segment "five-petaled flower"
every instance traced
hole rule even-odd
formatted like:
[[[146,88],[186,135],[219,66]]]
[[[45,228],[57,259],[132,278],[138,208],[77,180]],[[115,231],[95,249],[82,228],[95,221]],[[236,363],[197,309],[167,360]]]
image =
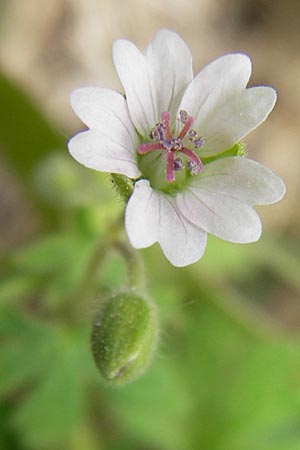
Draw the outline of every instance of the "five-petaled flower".
[[[254,161],[228,151],[251,131],[264,121],[273,108],[276,101],[276,92],[270,87],[259,86],[245,89],[251,73],[251,62],[245,54],[228,54],[217,59],[209,64],[193,78],[191,54],[182,39],[174,31],[162,30],[155,35],[143,55],[131,41],[119,40],[113,46],[114,63],[125,92],[125,96],[115,91],[98,87],[86,87],[75,90],[71,96],[71,104],[76,113],[89,129],[74,136],[68,144],[71,155],[78,161],[88,167],[102,171],[122,174],[135,180],[133,192],[126,206],[125,225],[130,242],[136,248],[144,248],[158,242],[169,261],[176,266],[183,266],[196,262],[204,253],[208,232],[229,242],[246,243],[257,241],[261,234],[261,220],[252,205],[271,204],[280,200],[286,191],[282,180],[271,171]]]

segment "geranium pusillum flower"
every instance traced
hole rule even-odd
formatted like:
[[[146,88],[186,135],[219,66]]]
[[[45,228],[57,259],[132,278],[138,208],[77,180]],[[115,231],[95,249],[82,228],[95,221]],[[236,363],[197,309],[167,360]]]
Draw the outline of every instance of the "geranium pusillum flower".
[[[144,248],[158,242],[164,254],[174,266],[185,266],[199,260],[205,249],[208,232],[229,242],[246,243],[257,241],[261,234],[261,220],[252,205],[272,204],[280,200],[286,191],[282,180],[271,171],[258,163],[243,156],[239,156],[240,141],[251,131],[264,121],[273,108],[276,101],[276,91],[270,87],[261,86],[245,89],[251,73],[251,62],[245,54],[227,54],[210,63],[193,78],[191,53],[183,41],[174,31],[161,30],[154,37],[143,55],[131,41],[117,40],[113,47],[114,63],[125,92],[125,96],[115,91],[98,87],[85,87],[75,90],[71,96],[71,104],[76,113],[89,129],[74,136],[68,143],[70,154],[82,164],[96,170],[122,174],[135,180],[133,192],[126,206],[125,224],[130,243],[136,248]]]

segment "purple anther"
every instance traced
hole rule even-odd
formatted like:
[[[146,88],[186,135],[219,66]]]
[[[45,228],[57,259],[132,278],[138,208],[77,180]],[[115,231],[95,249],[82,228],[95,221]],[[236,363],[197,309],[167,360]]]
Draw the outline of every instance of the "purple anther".
[[[183,146],[181,139],[173,139],[173,149],[177,151],[181,150]]]
[[[189,160],[191,160],[188,162],[193,162],[195,166],[196,168],[197,166],[197,172],[193,173],[193,174],[198,173],[203,169],[203,165],[199,157],[191,150],[187,148],[183,148],[180,152],[186,155]],[[189,165],[189,163],[187,166],[190,172]],[[194,172],[194,169],[193,170]]]
[[[174,170],[176,171],[180,171],[183,167],[183,163],[182,159],[178,157],[178,159],[177,157],[174,161]]]
[[[168,151],[173,149],[174,141],[173,137],[172,139],[165,139],[162,141],[162,145],[164,148],[164,149],[168,150]]]
[[[203,146],[205,142],[205,139],[202,137],[196,137],[198,138],[194,139],[193,144],[195,148],[199,148]]]
[[[189,117],[188,113],[184,110],[180,110],[179,114],[180,116],[180,120],[182,124],[185,124],[187,121]]]
[[[161,123],[157,123],[154,128],[153,127],[150,133],[150,138],[155,140],[158,141],[162,141],[164,138],[164,125]]]
[[[194,129],[190,129],[188,132],[188,137],[190,141],[192,141],[197,137],[197,133]]]
[[[161,113],[160,121],[151,129],[149,136],[152,142],[144,143],[137,146],[137,154],[144,155],[153,151],[157,151],[162,152],[160,156],[165,162],[165,175],[168,182],[175,182],[175,174],[186,166],[191,175],[197,175],[202,171],[203,165],[200,159],[194,151],[184,146],[183,140],[186,136],[190,143],[189,148],[192,144],[196,150],[204,145],[205,139],[197,134],[196,130],[191,128],[193,121],[193,117],[188,114],[186,110],[179,110],[179,120],[182,125],[182,128],[177,136],[173,136],[171,130],[171,120],[170,113],[167,111]]]
[[[191,175],[196,175],[200,173],[201,171],[201,167],[194,161],[188,161],[187,165],[188,171],[189,171]]]

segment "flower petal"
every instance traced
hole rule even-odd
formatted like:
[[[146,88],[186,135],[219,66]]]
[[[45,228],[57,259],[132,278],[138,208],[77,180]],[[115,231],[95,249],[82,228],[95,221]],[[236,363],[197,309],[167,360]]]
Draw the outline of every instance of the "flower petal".
[[[110,89],[106,89],[97,87],[84,87],[74,90],[71,94],[70,102],[73,109],[80,119],[90,128],[95,128],[106,136],[112,136],[125,145],[133,150],[137,142],[137,135],[130,118],[125,98],[117,92]]]
[[[201,133],[205,138],[205,144],[201,150],[201,155],[206,156],[212,156],[228,149],[243,138],[265,120],[275,105],[276,99],[276,93],[274,89],[270,87],[255,87],[242,91],[226,100],[227,101],[210,112],[201,123]]]
[[[181,96],[188,83],[192,80],[193,76],[192,63],[192,57],[190,52],[185,43],[177,33],[162,28],[155,36],[148,46],[146,53],[146,57],[153,71],[153,75],[157,93],[158,105],[158,113],[160,114],[165,111],[169,111],[172,117],[175,115],[179,102]]]
[[[202,135],[202,122],[219,104],[223,104],[227,99],[236,93],[244,89],[250,77],[251,71],[251,61],[246,55],[240,54],[229,54],[215,60],[202,69],[191,82],[187,88],[180,103],[179,110],[186,110],[194,119],[193,127]]]
[[[215,195],[223,194],[244,202],[250,205],[260,205],[271,204],[281,200],[285,193],[285,185],[282,179],[267,168],[257,162],[244,157],[225,157],[217,160],[205,166],[203,173],[192,181],[193,186],[199,187],[211,192]]]
[[[145,180],[141,180],[135,183],[134,190],[127,204],[125,215],[125,225],[130,242],[136,248],[145,248],[155,243],[158,239],[159,219],[159,205],[158,196],[154,190],[150,186],[149,182]]]
[[[71,155],[80,163],[90,168],[105,172],[110,172],[123,174],[131,178],[136,178],[141,174],[138,168],[131,149],[127,147],[111,137],[105,136],[97,130],[90,130],[79,133],[72,138],[68,143],[68,147]]]
[[[143,135],[148,135],[150,130],[158,122],[157,100],[153,82],[153,76],[152,71],[145,57],[132,42],[125,40],[117,40],[113,46],[113,57],[115,66],[121,82],[124,88],[129,111],[132,121],[139,132]]]
[[[161,196],[160,211],[161,211],[160,218],[159,238],[158,241],[164,254],[167,258],[174,266],[181,267],[194,263],[202,257],[206,246],[207,238],[207,233],[193,224],[182,215],[177,206],[174,198],[166,196]]]
[[[195,186],[193,183],[186,191],[177,195],[177,203],[179,211],[190,221],[207,232],[227,241],[239,243],[245,243],[257,241],[261,234],[262,229],[259,217],[255,210],[249,206],[234,198],[220,193],[205,189],[205,186]]]
[[[80,133],[75,136],[69,141],[68,146],[70,153],[77,161],[90,168],[102,171],[120,173],[135,178],[139,176],[140,172],[137,167],[135,150],[138,144],[138,138],[128,113],[126,102],[123,96],[112,90],[93,87],[88,87],[75,90],[71,96],[71,103],[74,110],[84,123],[89,126],[92,130]]]
[[[193,263],[200,259],[205,249],[207,237],[207,234],[187,220],[180,213],[176,205],[175,199],[164,194],[154,191],[150,186],[149,182],[145,180],[141,180],[136,183],[134,191],[127,205],[125,219],[125,223],[128,236],[131,243],[135,248],[144,248],[150,246],[156,241],[159,243],[166,258],[175,266],[182,267]]]

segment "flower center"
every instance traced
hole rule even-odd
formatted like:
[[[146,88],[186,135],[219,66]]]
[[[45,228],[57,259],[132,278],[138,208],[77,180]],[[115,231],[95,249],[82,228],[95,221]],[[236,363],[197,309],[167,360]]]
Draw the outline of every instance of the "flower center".
[[[198,135],[196,131],[191,128],[194,119],[185,111],[181,109],[179,119],[182,125],[182,127],[177,137],[173,137],[170,126],[170,112],[163,112],[161,115],[161,121],[156,124],[151,130],[149,136],[152,142],[140,144],[137,149],[138,154],[145,155],[151,152],[161,152],[161,157],[166,161],[165,166],[165,177],[168,183],[175,182],[175,173],[185,169],[192,175],[196,175],[202,171],[203,165],[200,159],[194,151],[189,148],[191,146],[197,149],[201,148],[204,144],[204,138]]]

